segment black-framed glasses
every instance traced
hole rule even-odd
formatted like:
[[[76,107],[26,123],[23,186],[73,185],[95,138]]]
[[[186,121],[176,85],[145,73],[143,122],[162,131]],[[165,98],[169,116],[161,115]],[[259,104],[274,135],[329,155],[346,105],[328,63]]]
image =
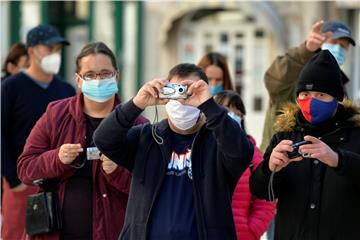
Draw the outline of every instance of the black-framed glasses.
[[[92,72],[88,72],[84,74],[78,74],[83,80],[88,81],[97,79],[98,76],[101,80],[103,79],[107,79],[111,78],[115,76],[117,72],[115,71],[101,71],[100,73]]]

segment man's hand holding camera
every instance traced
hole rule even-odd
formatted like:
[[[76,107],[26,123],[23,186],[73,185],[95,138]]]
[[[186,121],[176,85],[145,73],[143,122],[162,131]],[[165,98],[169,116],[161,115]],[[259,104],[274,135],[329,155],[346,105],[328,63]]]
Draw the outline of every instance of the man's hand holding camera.
[[[326,144],[317,138],[312,136],[306,136],[303,138],[307,141],[311,141],[313,143],[301,146],[300,147],[300,151],[308,153],[310,158],[315,158],[331,167],[337,167],[338,163],[338,154],[334,151]]]
[[[317,159],[322,162],[332,167],[337,167],[338,163],[338,154],[332,150],[329,146],[317,138],[312,136],[305,136],[304,139],[305,141],[301,142],[298,146],[290,140],[282,140],[273,150],[270,157],[269,162],[269,168],[272,172],[275,169],[276,172],[287,166],[291,161],[301,161],[304,157]],[[291,154],[298,150],[299,154]],[[297,156],[292,158],[291,156]]]
[[[176,96],[175,98],[170,95],[167,97],[159,97],[160,94],[163,93],[163,87],[170,87],[169,81],[162,79],[155,79],[150,81],[144,85],[133,99],[134,104],[139,108],[144,109],[149,106],[156,105],[164,105],[171,99],[177,99]],[[192,80],[184,80],[180,82],[181,85],[186,86],[187,91],[186,93],[186,97],[179,97],[179,99],[182,99],[181,103],[192,106],[197,107],[204,102],[211,98],[209,87],[205,81],[201,80]]]
[[[291,161],[299,161],[303,159],[302,156],[290,159],[287,153],[292,151],[294,150],[292,146],[293,142],[294,141],[288,140],[282,140],[273,150],[270,156],[269,163],[269,169],[272,171],[276,170],[275,171],[277,172],[288,165]]]
[[[184,100],[184,104],[192,106],[197,107],[212,97],[211,96],[210,90],[208,85],[205,81],[201,80],[193,81],[195,80],[185,80],[180,83],[188,86],[188,90],[187,92],[188,96],[189,97]]]
[[[136,96],[133,99],[134,104],[141,109],[144,109],[149,106],[156,105],[156,104],[163,105],[167,103],[169,99],[160,99],[158,98],[159,94],[165,86],[169,83],[168,80],[160,79],[155,79],[153,80],[148,82],[144,85],[142,87],[138,92]]]

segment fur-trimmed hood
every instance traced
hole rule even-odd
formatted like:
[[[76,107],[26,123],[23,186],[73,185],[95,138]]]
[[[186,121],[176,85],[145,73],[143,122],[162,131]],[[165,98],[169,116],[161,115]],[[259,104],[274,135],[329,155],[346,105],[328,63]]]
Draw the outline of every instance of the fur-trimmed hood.
[[[283,109],[282,107],[281,113],[277,118],[275,122],[274,127],[275,132],[288,132],[293,131],[296,124],[296,116],[295,118],[296,113],[299,109],[299,107],[296,103],[292,103],[290,102],[285,104],[284,103]],[[357,105],[352,101],[348,99],[344,99],[340,104],[353,116],[348,119],[348,121],[354,122],[354,126],[359,127],[360,127],[360,107]]]

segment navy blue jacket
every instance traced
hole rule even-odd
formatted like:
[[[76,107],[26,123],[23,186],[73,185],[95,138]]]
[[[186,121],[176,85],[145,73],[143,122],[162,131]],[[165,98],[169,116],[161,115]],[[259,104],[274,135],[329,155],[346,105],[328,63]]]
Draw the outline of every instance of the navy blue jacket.
[[[242,131],[237,123],[228,117],[227,111],[216,103],[213,99],[210,99],[198,107],[206,116],[206,124],[198,132],[194,140],[192,150],[192,163],[195,215],[199,239],[236,239],[235,227],[233,220],[231,204],[231,197],[239,177],[248,166],[252,158],[253,152],[252,144],[248,140],[246,134]],[[133,239],[139,240],[146,239],[148,228],[148,221],[155,201],[166,173],[167,165],[171,152],[171,132],[167,119],[156,124],[157,132],[165,141],[162,145],[157,144],[152,137],[151,124],[147,124],[133,127],[133,123],[142,111],[131,100],[125,104],[117,107],[100,125],[94,133],[94,142],[101,152],[111,159],[130,170],[133,174],[132,182],[123,231],[120,236],[121,239]]]
[[[21,72],[13,76],[7,78],[1,82],[1,166],[2,164],[1,172],[12,188],[15,187],[21,183],[17,176],[16,167],[16,163],[17,159],[22,152],[27,138],[36,122],[42,115],[51,101],[62,99],[75,95],[75,89],[69,84],[60,79],[56,74],[53,79],[46,89],[42,88],[30,78],[27,74]]]

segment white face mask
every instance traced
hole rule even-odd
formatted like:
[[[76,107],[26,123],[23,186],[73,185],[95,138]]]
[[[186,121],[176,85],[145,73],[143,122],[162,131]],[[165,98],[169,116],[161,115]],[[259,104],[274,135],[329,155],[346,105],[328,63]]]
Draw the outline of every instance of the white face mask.
[[[165,107],[169,118],[176,128],[180,129],[181,130],[187,130],[195,126],[200,114],[200,110],[198,108],[181,104],[179,101],[175,100],[170,100],[166,105]]]
[[[40,65],[43,71],[48,74],[57,74],[59,71],[61,63],[61,56],[59,52],[55,53],[53,53],[48,55],[44,57],[40,60]]]

